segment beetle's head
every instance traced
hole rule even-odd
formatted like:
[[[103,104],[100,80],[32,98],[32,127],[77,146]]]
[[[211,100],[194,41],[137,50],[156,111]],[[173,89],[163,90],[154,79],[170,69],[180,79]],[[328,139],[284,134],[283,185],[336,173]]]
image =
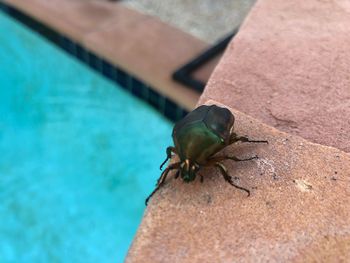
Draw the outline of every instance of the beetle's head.
[[[195,179],[197,171],[199,170],[199,165],[195,163],[192,163],[188,158],[181,163],[180,173],[183,180],[187,183],[192,181]]]

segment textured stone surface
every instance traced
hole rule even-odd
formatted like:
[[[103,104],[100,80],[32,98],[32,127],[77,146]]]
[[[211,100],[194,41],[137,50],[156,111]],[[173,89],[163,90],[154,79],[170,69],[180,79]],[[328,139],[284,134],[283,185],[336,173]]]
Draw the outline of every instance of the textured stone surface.
[[[261,0],[256,3],[238,34],[229,47],[219,65],[216,69],[204,93],[204,98],[211,98],[233,107],[281,130],[298,135],[317,143],[333,146],[345,151],[350,152],[350,17],[350,2],[341,0],[334,1],[302,0],[291,1],[277,0]]]
[[[236,27],[239,26],[251,7],[255,2],[255,0],[222,0],[218,1],[208,0],[179,0],[175,1],[171,0],[122,0],[121,2],[131,7],[151,15],[158,17],[162,20],[178,28],[210,43],[214,43],[220,38],[229,33]]]
[[[246,134],[253,138],[267,139],[270,144],[237,144],[228,147],[223,153],[243,157],[258,154],[259,160],[243,163],[225,162],[231,175],[240,177],[240,184],[251,189],[252,193],[250,197],[226,183],[216,169],[206,169],[202,171],[204,183],[200,183],[199,179],[189,185],[169,177],[165,186],[151,200],[138,233],[128,256],[127,262],[275,262],[315,260],[319,262],[326,259],[333,261],[349,258],[350,244],[350,155],[335,148],[310,143],[299,137],[281,132],[239,112],[232,110],[236,117],[236,129],[239,134]]]

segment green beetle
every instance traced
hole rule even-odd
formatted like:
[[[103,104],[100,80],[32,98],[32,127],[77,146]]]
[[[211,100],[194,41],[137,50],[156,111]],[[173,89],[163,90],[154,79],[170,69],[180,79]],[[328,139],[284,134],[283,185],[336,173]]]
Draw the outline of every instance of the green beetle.
[[[162,173],[157,182],[156,187],[153,192],[149,195],[145,202],[146,206],[149,200],[153,195],[164,183],[169,171],[177,169],[175,178],[181,177],[185,183],[193,181],[201,167],[215,166],[218,167],[225,180],[233,186],[250,194],[249,190],[235,184],[232,179],[222,161],[229,159],[235,161],[246,161],[256,159],[256,156],[245,159],[240,159],[234,156],[213,156],[227,146],[239,141],[241,142],[262,143],[269,143],[265,140],[251,140],[247,137],[243,136],[238,136],[233,130],[234,120],[234,116],[228,109],[220,107],[216,105],[202,105],[191,112],[181,120],[175,124],[172,135],[175,147],[169,146],[166,150],[167,157],[160,167],[161,170],[163,166],[171,157],[173,153],[178,155],[180,161],[169,165]],[[203,182],[203,176],[201,175],[201,182]]]

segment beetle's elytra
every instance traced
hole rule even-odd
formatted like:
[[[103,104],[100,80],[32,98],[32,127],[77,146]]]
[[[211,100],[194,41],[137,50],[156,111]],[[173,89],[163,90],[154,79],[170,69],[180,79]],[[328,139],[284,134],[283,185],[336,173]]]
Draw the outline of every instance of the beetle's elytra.
[[[245,159],[240,159],[234,156],[213,156],[227,146],[236,142],[269,143],[265,140],[251,140],[247,137],[238,135],[233,131],[234,121],[234,116],[228,109],[220,107],[216,105],[202,105],[197,108],[188,114],[181,120],[175,124],[172,135],[174,146],[169,146],[166,150],[167,157],[160,167],[160,168],[175,154],[179,156],[179,161],[168,166],[162,173],[157,182],[156,187],[146,200],[146,205],[155,192],[163,185],[170,170],[177,170],[175,178],[181,177],[184,182],[190,182],[194,180],[199,170],[203,167],[214,166],[218,167],[225,180],[233,186],[250,194],[249,190],[235,184],[228,173],[226,168],[222,162],[227,159],[235,161],[246,161],[256,159],[257,156]],[[201,181],[203,181],[201,174]]]

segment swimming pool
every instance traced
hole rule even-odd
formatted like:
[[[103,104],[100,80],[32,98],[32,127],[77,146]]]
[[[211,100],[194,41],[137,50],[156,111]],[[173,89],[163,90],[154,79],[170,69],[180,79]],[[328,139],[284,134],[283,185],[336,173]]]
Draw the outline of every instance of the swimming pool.
[[[164,148],[170,144],[172,124],[147,104],[133,97],[96,73],[0,12],[0,178],[0,257],[2,262],[119,262],[123,260],[140,221],[144,208],[144,198],[150,193],[159,174],[159,165],[165,157]]]

